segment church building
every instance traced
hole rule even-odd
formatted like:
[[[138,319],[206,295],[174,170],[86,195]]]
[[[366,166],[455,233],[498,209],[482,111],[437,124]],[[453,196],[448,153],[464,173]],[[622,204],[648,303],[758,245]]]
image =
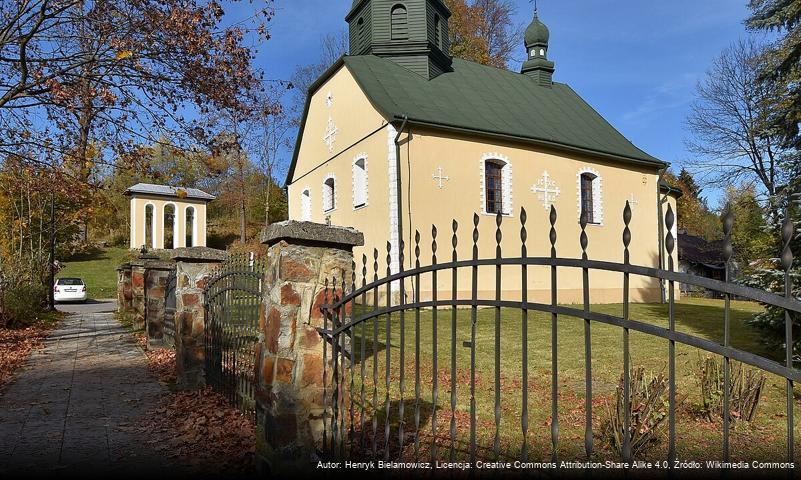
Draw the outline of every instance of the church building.
[[[555,63],[549,59],[549,31],[536,13],[522,40],[529,56],[518,73],[452,57],[449,52],[449,11],[442,0],[354,0],[346,19],[350,33],[350,53],[336,62],[311,86],[287,181],[290,219],[354,227],[365,234],[365,247],[356,249],[357,271],[361,272],[363,254],[367,256],[368,275],[372,275],[373,249],[379,248],[379,277],[386,276],[386,242],[392,244],[391,272],[400,270],[399,238],[405,239],[404,269],[414,267],[415,231],[421,232],[420,263],[427,266],[432,261],[432,226],[438,226],[438,261],[451,261],[451,219],[459,223],[458,259],[472,258],[473,213],[480,215],[479,257],[495,258],[495,216],[503,215],[503,256],[520,257],[520,207],[527,209],[528,256],[550,256],[548,236],[551,204],[557,209],[558,256],[581,257],[579,218],[586,211],[589,259],[622,262],[623,208],[628,200],[633,209],[631,263],[659,268],[665,257],[660,219],[670,202],[675,210],[676,192],[659,183],[660,174],[668,165],[633,145],[566,84],[554,82]],[[608,272],[591,273],[592,303],[613,303],[622,301],[622,275]],[[559,303],[582,301],[581,271],[560,268]],[[550,276],[546,268],[530,268],[529,300],[547,302],[550,298]],[[658,281],[632,277],[632,301],[659,301],[662,291]],[[520,299],[520,268],[503,268],[503,298]],[[484,297],[494,295],[495,268],[480,272],[478,291]],[[459,296],[471,294],[470,268],[458,273]],[[431,279],[421,279],[421,299],[431,296]],[[450,275],[439,275],[439,291],[450,291]]]

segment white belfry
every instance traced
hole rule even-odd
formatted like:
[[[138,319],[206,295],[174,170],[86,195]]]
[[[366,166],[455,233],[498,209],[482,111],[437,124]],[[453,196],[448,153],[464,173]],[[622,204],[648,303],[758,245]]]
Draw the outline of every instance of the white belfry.
[[[561,192],[560,188],[556,184],[556,182],[552,180],[548,172],[546,170],[537,184],[532,187],[531,191],[537,194],[540,201],[542,202],[545,209],[549,209],[550,207],[557,198]]]
[[[450,180],[449,176],[444,176],[443,173],[443,169],[440,165],[437,170],[437,173],[432,175],[432,178],[437,181],[438,181],[438,188],[443,190],[444,186],[443,180],[444,181],[448,181]]]

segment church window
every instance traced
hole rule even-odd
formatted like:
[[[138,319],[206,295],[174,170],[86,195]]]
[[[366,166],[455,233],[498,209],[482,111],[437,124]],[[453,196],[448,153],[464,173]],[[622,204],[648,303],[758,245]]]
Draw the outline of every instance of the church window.
[[[434,42],[437,47],[442,49],[441,40],[441,22],[439,14],[435,14],[434,19]]]
[[[366,43],[365,39],[366,33],[365,23],[364,18],[360,18],[357,23],[358,39],[358,45],[360,50],[364,48]]]
[[[368,196],[368,185],[367,162],[366,157],[358,157],[353,164],[353,204],[354,208],[359,208],[364,206],[367,204]]]
[[[311,221],[312,210],[311,203],[311,197],[310,188],[305,188],[301,195],[301,217],[303,221]]]
[[[408,25],[407,10],[405,6],[399,4],[392,7],[391,12],[391,36],[392,40],[408,40]]]
[[[602,185],[600,174],[595,169],[588,168],[578,172],[579,218],[586,213],[588,223],[599,225],[603,223]]]
[[[325,180],[323,184],[323,209],[324,213],[332,211],[336,208],[336,179],[332,176],[328,176]]]
[[[486,204],[486,212],[494,214],[503,213],[503,163],[496,160],[487,160],[484,164],[484,185]]]

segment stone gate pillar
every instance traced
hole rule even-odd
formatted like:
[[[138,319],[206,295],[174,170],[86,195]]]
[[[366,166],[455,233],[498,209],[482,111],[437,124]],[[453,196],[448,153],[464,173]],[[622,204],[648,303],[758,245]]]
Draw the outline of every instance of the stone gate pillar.
[[[165,347],[164,335],[165,323],[165,308],[168,277],[175,270],[175,263],[169,262],[152,260],[144,263],[144,283],[145,295],[145,324],[149,347],[160,348]]]
[[[226,252],[205,247],[176,248],[171,257],[176,263],[176,304],[175,319],[176,327],[175,344],[177,385],[179,389],[196,389],[205,386],[205,320],[204,289],[215,270],[227,257]]]
[[[258,350],[257,373],[257,451],[262,462],[273,472],[293,472],[313,469],[322,440],[323,422],[323,357],[322,340],[316,328],[323,327],[323,317],[319,308],[324,299],[325,280],[330,278],[351,279],[354,246],[364,245],[363,234],[352,229],[305,222],[290,221],[271,225],[262,233],[262,242],[268,245],[268,267],[265,276],[264,294],[260,316],[261,341]]]

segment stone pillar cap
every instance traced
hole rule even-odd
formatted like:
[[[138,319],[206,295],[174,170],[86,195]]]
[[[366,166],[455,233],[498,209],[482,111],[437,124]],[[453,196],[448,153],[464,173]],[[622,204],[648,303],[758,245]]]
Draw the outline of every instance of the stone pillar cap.
[[[178,248],[171,251],[170,258],[175,261],[188,261],[198,263],[213,263],[226,261],[227,256],[227,252],[223,250],[220,250],[207,247],[186,247],[182,248]]]
[[[364,245],[364,237],[362,233],[350,227],[332,226],[310,222],[302,222],[290,220],[269,225],[262,231],[261,240],[263,244],[272,245],[282,240],[299,242],[303,243],[324,244],[351,247]]]

